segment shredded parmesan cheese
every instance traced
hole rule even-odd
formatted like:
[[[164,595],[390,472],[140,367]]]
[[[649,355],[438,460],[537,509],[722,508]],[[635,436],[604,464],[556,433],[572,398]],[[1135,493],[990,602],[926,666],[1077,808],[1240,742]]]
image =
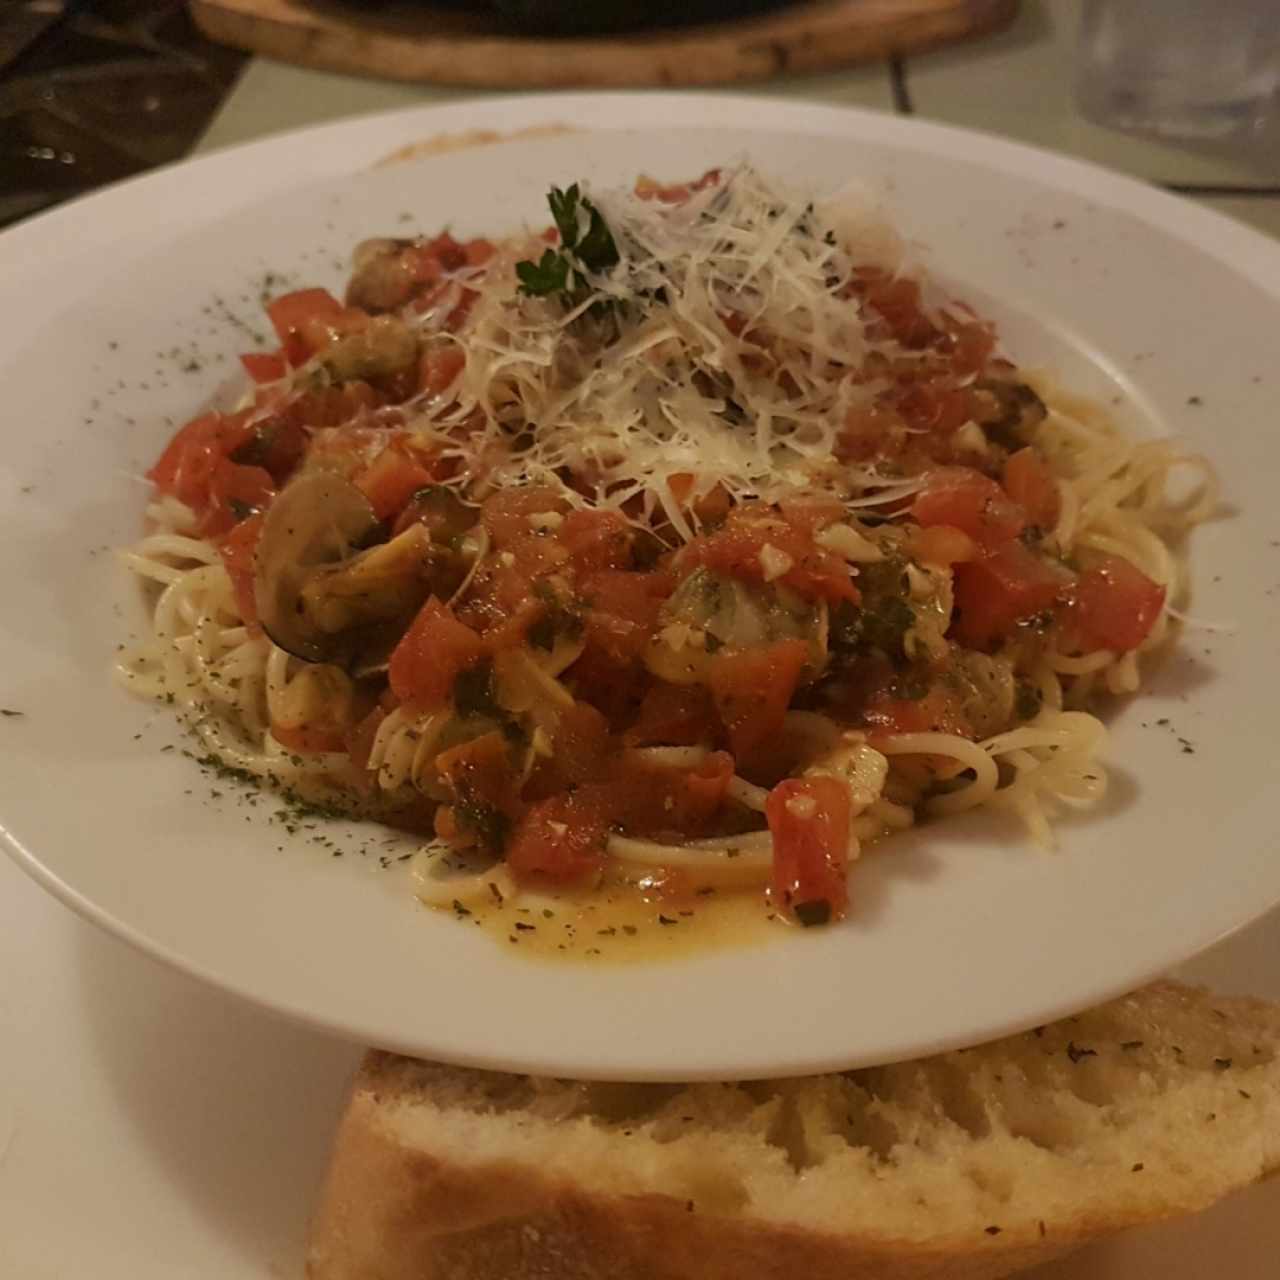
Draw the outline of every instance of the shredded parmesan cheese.
[[[588,294],[567,313],[559,298],[526,296],[518,291],[515,262],[538,255],[545,243],[533,239],[506,244],[469,287],[479,291],[466,331],[467,362],[453,403],[423,397],[410,427],[458,462],[458,476],[484,474],[493,488],[528,482],[558,484],[569,471],[578,479],[566,500],[620,510],[637,524],[669,528],[680,540],[694,536],[696,500],[720,487],[733,499],[756,498],[771,502],[803,492],[834,494],[849,502],[879,502],[902,493],[903,485],[873,469],[833,461],[839,434],[852,409],[871,404],[890,382],[861,372],[869,354],[903,355],[893,339],[871,339],[852,286],[856,268],[883,262],[892,236],[857,202],[830,200],[821,204],[773,185],[744,165],[675,206],[640,198],[632,190],[589,192],[613,233],[621,261],[605,274],[587,277]],[[443,322],[431,312],[419,320],[428,329]]]

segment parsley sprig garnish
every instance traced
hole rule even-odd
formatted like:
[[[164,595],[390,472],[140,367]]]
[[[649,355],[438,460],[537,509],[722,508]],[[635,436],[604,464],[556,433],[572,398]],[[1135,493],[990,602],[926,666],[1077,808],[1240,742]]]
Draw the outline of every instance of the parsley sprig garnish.
[[[575,182],[566,191],[554,186],[548,194],[548,203],[560,237],[560,249],[548,248],[537,262],[525,260],[515,264],[521,292],[531,296],[545,296],[560,293],[568,305],[575,305],[586,297],[588,289],[587,274],[605,272],[618,264],[620,257],[613,235],[598,208],[581,191]]]

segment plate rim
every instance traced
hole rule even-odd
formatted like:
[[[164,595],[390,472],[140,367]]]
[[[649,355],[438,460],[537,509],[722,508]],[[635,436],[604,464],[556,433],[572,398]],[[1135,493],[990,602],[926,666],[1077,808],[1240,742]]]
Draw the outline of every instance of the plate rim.
[[[892,146],[904,139],[921,142],[901,149],[933,154],[947,140],[963,143],[962,157],[1061,186],[1076,177],[1079,193],[1167,231],[1238,274],[1280,305],[1280,242],[1221,213],[1104,166],[977,131],[860,108],[778,101],[764,94],[616,93],[522,94],[402,108],[318,124],[224,147],[113,185],[35,217],[0,235],[0,268],[25,255],[38,264],[42,248],[85,221],[88,207],[108,213],[101,221],[130,217],[130,246],[140,243],[150,228],[169,226],[176,210],[162,197],[190,186],[194,190],[241,169],[260,169],[259,176],[187,228],[212,224],[234,215],[243,205],[283,194],[304,184],[358,173],[372,164],[362,140],[386,130],[386,153],[426,132],[485,127],[490,117],[528,123],[555,123],[565,115],[604,106],[632,117],[622,123],[604,111],[588,133],[661,127],[654,108],[687,113],[685,129],[741,128],[744,121],[706,118],[768,108],[769,133],[861,137],[872,127],[876,141]],[[28,875],[80,916],[168,966],[303,1024],[351,1039],[369,1040],[406,1052],[420,1052],[412,1040],[367,1033],[348,1019],[328,1018],[294,1002],[261,993],[190,958],[95,904],[37,856],[0,822],[0,843]],[[1142,982],[1246,927],[1254,917],[1240,921],[1143,972]],[[757,1076],[840,1069],[849,1061],[828,1055],[749,1072]],[[276,173],[255,163],[303,141],[307,163],[300,169],[284,166]],[[451,1062],[508,1070],[510,1058],[497,1055],[448,1055]],[[601,1068],[591,1079],[671,1079],[659,1069],[640,1072]],[[1100,1001],[1133,987],[1132,973],[1122,979],[1090,988]],[[1042,1017],[1057,1017],[1077,1010],[1082,1003],[1070,999],[1044,1006]],[[974,1041],[961,1035],[931,1041],[927,1053]],[[561,1072],[547,1055],[523,1055],[539,1069]],[[1003,1035],[1031,1024],[1016,1015],[992,1034]],[[715,1070],[680,1078],[724,1078]],[[202,170],[201,184],[187,182],[193,169]]]

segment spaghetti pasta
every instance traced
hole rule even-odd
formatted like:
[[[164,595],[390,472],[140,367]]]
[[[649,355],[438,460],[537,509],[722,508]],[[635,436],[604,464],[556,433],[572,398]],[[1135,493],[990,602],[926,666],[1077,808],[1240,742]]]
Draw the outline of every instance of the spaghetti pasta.
[[[268,307],[281,349],[244,358],[256,384],[235,412],[203,414],[182,428],[153,468],[147,534],[120,559],[151,591],[151,637],[120,652],[116,675],[138,694],[171,702],[216,759],[259,780],[320,793],[351,812],[431,836],[416,868],[422,900],[445,907],[561,886],[677,873],[687,885],[766,888],[782,912],[808,925],[843,914],[848,867],[866,843],[932,815],[1004,809],[1047,844],[1054,815],[1104,794],[1103,724],[1086,709],[1100,695],[1136,692],[1146,657],[1167,642],[1184,586],[1174,540],[1217,508],[1212,465],[1168,441],[1129,438],[1098,408],[1024,375],[999,353],[992,329],[913,273],[892,233],[869,234],[861,213],[784,191],[745,165],[672,188],[643,181],[631,192],[552,191],[555,234],[506,241],[380,240],[361,246],[345,304],[319,289],[284,295]]]

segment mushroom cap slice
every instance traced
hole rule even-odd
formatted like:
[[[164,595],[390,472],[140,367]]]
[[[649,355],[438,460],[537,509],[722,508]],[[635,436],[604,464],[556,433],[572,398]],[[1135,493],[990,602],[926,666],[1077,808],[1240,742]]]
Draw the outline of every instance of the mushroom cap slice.
[[[304,606],[302,590],[318,568],[345,560],[380,526],[376,514],[364,494],[340,475],[319,469],[305,472],[285,487],[267,510],[255,559],[255,600],[261,625],[275,644],[298,657],[311,662],[329,661],[341,656],[346,643],[342,637],[324,633],[315,626]]]

